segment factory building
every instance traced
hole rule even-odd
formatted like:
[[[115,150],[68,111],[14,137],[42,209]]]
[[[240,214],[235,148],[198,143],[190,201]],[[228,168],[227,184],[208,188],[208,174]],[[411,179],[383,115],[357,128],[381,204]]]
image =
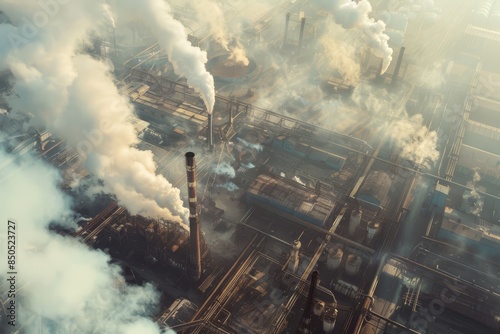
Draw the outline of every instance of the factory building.
[[[246,195],[247,202],[251,205],[255,204],[264,208],[272,210],[276,210],[292,216],[296,219],[319,226],[325,226],[335,207],[334,201],[320,194],[315,193],[313,189],[309,189],[302,187],[296,182],[292,182],[283,178],[279,178],[264,174],[260,174],[249,186]]]
[[[362,203],[370,206],[379,207],[383,207],[385,204],[392,187],[392,180],[390,176],[386,172],[382,171],[375,171],[368,174],[361,187],[357,194],[356,199]]]
[[[462,246],[470,252],[483,254],[485,257],[494,258],[498,258],[498,253],[500,249],[500,225],[490,223],[481,219],[476,216],[465,213],[449,207],[445,207],[444,215],[438,235],[440,239],[448,242],[451,244]]]
[[[283,135],[274,137],[272,145],[273,149],[284,151],[302,159],[307,159],[311,161],[338,171],[342,170],[346,160],[346,158],[334,154],[313,146],[305,144],[297,139],[295,138]]]

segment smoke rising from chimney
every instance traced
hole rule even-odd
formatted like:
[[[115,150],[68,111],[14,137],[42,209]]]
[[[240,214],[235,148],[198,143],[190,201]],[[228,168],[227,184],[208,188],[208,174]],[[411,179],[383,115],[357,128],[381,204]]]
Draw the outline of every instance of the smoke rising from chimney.
[[[364,34],[367,44],[376,56],[383,58],[382,74],[386,71],[391,63],[393,50],[388,45],[389,36],[384,33],[386,25],[383,21],[368,17],[372,10],[370,2],[366,0],[361,0],[358,2],[347,0],[314,0],[315,3],[322,8],[329,11],[333,16],[336,23],[340,25],[345,29],[357,28]]]
[[[103,191],[116,195],[120,204],[124,206],[133,214],[140,214],[155,218],[160,217],[181,223],[187,223],[188,211],[180,197],[180,191],[174,187],[161,175],[156,175],[156,168],[151,151],[140,151],[134,147],[138,142],[137,134],[127,119],[133,112],[126,98],[120,95],[113,82],[107,65],[86,55],[76,55],[78,47],[89,38],[87,34],[109,20],[109,15],[103,8],[101,1],[73,1],[70,6],[60,5],[50,21],[36,29],[36,34],[21,45],[14,45],[7,39],[15,33],[22,33],[23,17],[28,17],[33,10],[39,10],[37,1],[26,1],[11,3],[3,9],[14,25],[2,24],[1,29],[12,33],[1,36],[0,47],[0,69],[11,69],[15,80],[13,89],[21,98],[11,97],[7,100],[14,110],[24,110],[34,114],[33,122],[49,127],[57,137],[64,139],[85,158],[85,166],[97,177],[104,181]]]
[[[177,74],[185,77],[190,87],[200,94],[206,106],[208,114],[211,114],[215,103],[215,91],[214,80],[211,74],[206,70],[205,65],[207,62],[207,53],[199,48],[192,46],[188,39],[187,33],[182,23],[174,19],[171,13],[170,7],[164,0],[147,0],[143,1],[133,0],[124,0],[117,3],[116,10],[120,13],[134,18],[138,18],[147,26],[148,26],[159,42],[160,46],[166,51],[169,60]]]
[[[231,35],[227,26],[223,11],[219,5],[219,4],[211,0],[194,0],[192,3],[194,9],[195,9],[198,21],[205,25],[208,25],[210,33],[211,33],[215,41],[225,50],[229,52],[228,60],[234,65],[238,64],[246,66],[249,64],[249,60],[243,47],[239,41]]]

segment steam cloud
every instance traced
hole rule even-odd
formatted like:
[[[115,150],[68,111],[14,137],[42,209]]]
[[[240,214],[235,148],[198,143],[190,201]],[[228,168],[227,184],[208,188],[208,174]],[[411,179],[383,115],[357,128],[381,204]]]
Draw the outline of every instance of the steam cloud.
[[[44,26],[37,27],[25,19],[42,10],[36,0],[25,0],[18,2],[9,2],[2,7],[12,23],[0,25],[3,32],[0,43],[0,70],[9,69],[15,77],[14,91],[22,98],[18,99],[10,97],[8,101],[15,111],[28,111],[34,114],[34,121],[49,127],[55,135],[66,140],[74,148],[86,158],[85,165],[96,176],[104,181],[103,191],[115,194],[120,202],[132,213],[153,217],[160,217],[181,223],[187,222],[188,210],[184,207],[179,190],[175,188],[162,176],[155,174],[156,168],[151,152],[140,151],[133,147],[139,142],[134,129],[127,119],[132,113],[132,108],[124,97],[120,95],[111,78],[108,66],[86,55],[76,55],[77,49],[88,37],[88,33],[103,23],[109,23],[113,15],[103,1],[72,1],[71,7],[54,2],[50,13],[51,17]],[[213,80],[204,67],[205,53],[189,44],[182,25],[171,17],[165,2],[152,0],[145,3],[131,0],[122,2],[118,14],[125,15],[123,10],[138,13],[162,39],[162,44],[166,49],[179,74],[186,75],[190,83],[201,91],[210,112],[213,105]],[[30,28],[33,36],[26,38],[26,33]]]
[[[228,59],[232,64],[239,64],[245,66],[249,65],[249,60],[243,47],[236,38],[231,42],[231,37],[228,29],[225,23],[225,19],[224,14],[220,6],[215,2],[211,0],[196,0],[192,3],[196,13],[198,21],[209,26],[209,29],[215,41],[226,50],[230,52]]]
[[[214,167],[214,172],[219,175],[225,175],[229,177],[230,178],[234,178],[236,174],[236,173],[234,169],[230,164],[226,162],[223,162]]]
[[[205,65],[207,62],[207,53],[197,47],[193,47],[187,38],[187,34],[183,25],[178,21],[173,18],[169,5],[164,0],[148,0],[144,1],[134,0],[124,0],[117,3],[116,10],[123,15],[131,17],[138,18],[147,25],[158,40],[160,45],[166,52],[169,60],[177,74],[185,77],[188,83],[197,93],[201,94],[203,100],[207,108],[207,112],[211,115],[215,102],[215,92],[214,79],[206,69]]]
[[[382,74],[386,71],[391,63],[393,50],[388,45],[389,36],[384,33],[386,24],[380,20],[376,21],[368,16],[372,10],[370,2],[366,0],[362,0],[357,3],[349,0],[314,0],[314,3],[328,11],[332,14],[336,23],[347,29],[357,28],[362,31],[370,48],[376,56],[383,58]]]
[[[92,250],[74,239],[60,236],[48,230],[48,225],[52,220],[70,228],[70,201],[58,188],[58,184],[61,180],[59,174],[39,161],[34,161],[25,157],[18,163],[11,163],[1,171],[10,176],[0,182],[0,218],[4,223],[9,219],[16,221],[17,245],[17,258],[16,269],[20,274],[17,282],[16,307],[17,313],[16,328],[27,334],[44,333],[101,333],[105,334],[132,333],[159,334],[161,330],[149,318],[157,308],[158,293],[154,287],[148,284],[144,286],[127,286],[121,274],[121,269],[115,265],[111,265],[109,256],[100,251]],[[8,270],[6,261],[0,261],[0,278],[3,283],[6,279],[4,275]],[[7,245],[6,227],[0,231],[0,244]],[[0,254],[2,258],[7,258],[6,247],[2,247]],[[0,161],[8,160],[8,155],[0,151]]]
[[[411,160],[429,167],[429,162],[435,162],[439,157],[439,153],[436,149],[437,137],[437,133],[433,131],[429,132],[427,128],[423,123],[423,116],[419,114],[409,118],[404,118],[397,121],[390,125],[391,129],[390,135],[391,137],[401,149],[400,155],[405,158]]]

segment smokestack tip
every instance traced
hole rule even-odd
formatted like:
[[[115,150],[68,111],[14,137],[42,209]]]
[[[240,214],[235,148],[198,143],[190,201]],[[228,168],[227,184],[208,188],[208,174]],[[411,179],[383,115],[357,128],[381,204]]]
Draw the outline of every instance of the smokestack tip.
[[[195,153],[193,152],[187,152],[186,154],[185,152],[185,157],[188,158],[193,158],[195,157]]]

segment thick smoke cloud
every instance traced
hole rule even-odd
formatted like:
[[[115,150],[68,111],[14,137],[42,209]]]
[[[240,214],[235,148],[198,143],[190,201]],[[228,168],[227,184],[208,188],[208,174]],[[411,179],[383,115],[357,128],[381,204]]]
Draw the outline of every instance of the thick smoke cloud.
[[[34,114],[34,121],[50,128],[59,137],[67,140],[69,144],[86,158],[86,167],[96,176],[104,181],[103,190],[116,195],[121,205],[125,206],[131,213],[163,218],[179,222],[187,222],[188,211],[183,205],[179,190],[173,187],[164,177],[155,174],[156,168],[151,152],[142,152],[133,147],[139,142],[132,125],[127,122],[127,117],[132,114],[132,108],[117,90],[105,64],[85,55],[76,55],[82,41],[86,41],[89,32],[99,28],[101,24],[113,22],[114,18],[103,1],[73,1],[69,4],[59,4],[55,2],[50,12],[39,5],[38,1],[25,0],[17,2],[8,2],[2,8],[13,24],[0,24],[0,29],[4,31],[0,41],[0,70],[10,69],[15,79],[14,90],[21,98],[10,97],[8,101],[15,111],[26,111]],[[205,53],[191,46],[181,24],[171,18],[166,5],[161,1],[149,1],[147,5],[134,1],[125,1],[121,8],[140,11],[142,19],[150,24],[162,39],[162,44],[167,50],[179,73],[187,76],[191,84],[203,92],[208,106],[213,105],[213,79],[204,69]],[[42,13],[51,18],[42,24],[36,21],[37,13]],[[31,29],[31,36],[26,34]]]
[[[183,25],[178,21],[173,18],[169,5],[164,0],[148,0],[144,1],[134,0],[124,0],[116,3],[116,10],[122,15],[140,19],[152,32],[158,40],[161,47],[166,51],[168,58],[177,74],[185,77],[189,85],[193,88],[200,94],[207,108],[207,113],[212,113],[213,108],[215,101],[215,94],[214,79],[208,72],[205,67],[207,60],[207,53],[197,47],[193,47],[187,38],[187,34]]]
[[[409,118],[404,118],[390,124],[390,135],[391,137],[401,149],[400,155],[405,158],[411,160],[429,167],[431,162],[435,162],[439,157],[439,153],[436,149],[437,137],[437,133],[428,129],[424,124],[422,115],[416,115]]]
[[[195,10],[198,21],[207,26],[215,41],[224,49],[229,52],[228,60],[234,64],[240,64],[246,66],[249,64],[249,60],[243,47],[240,42],[231,35],[227,26],[223,11],[219,5],[219,4],[212,0],[196,0],[192,2],[192,4]]]
[[[347,29],[357,28],[364,34],[368,46],[373,51],[375,55],[383,59],[382,74],[386,71],[391,63],[393,50],[388,45],[389,37],[384,33],[385,29],[385,23],[380,20],[377,21],[369,16],[372,10],[370,2],[366,0],[362,0],[358,2],[347,0],[314,0],[313,2],[322,8],[329,11],[333,16],[336,23]]]
[[[18,274],[16,302],[17,312],[17,327],[22,326],[22,333],[30,334],[39,333],[101,333],[105,334],[132,333],[160,334],[160,329],[148,318],[156,311],[158,294],[154,287],[148,284],[142,287],[125,285],[120,268],[109,263],[110,257],[100,251],[92,250],[74,239],[60,236],[48,231],[48,223],[57,222],[68,227],[74,227],[71,220],[70,200],[57,188],[61,179],[58,173],[40,162],[25,157],[18,163],[13,162],[2,169],[2,175],[9,175],[0,181],[0,220],[5,223],[9,219],[16,221],[17,249],[17,258],[16,269]],[[4,282],[7,278],[3,276],[7,271],[7,261],[0,261],[0,279]],[[6,227],[0,230],[0,244],[7,245]],[[5,153],[0,152],[0,162],[9,158]],[[2,258],[6,258],[6,247],[2,247],[0,253]]]

